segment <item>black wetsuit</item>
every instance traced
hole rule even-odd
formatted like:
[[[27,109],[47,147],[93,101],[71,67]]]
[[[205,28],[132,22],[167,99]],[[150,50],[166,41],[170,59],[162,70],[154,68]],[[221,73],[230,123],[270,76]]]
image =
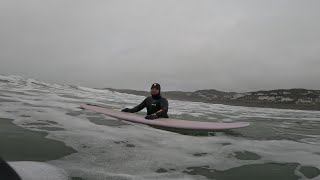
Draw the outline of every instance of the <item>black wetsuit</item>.
[[[169,118],[167,113],[168,111],[168,103],[167,99],[158,94],[158,95],[147,97],[142,103],[135,107],[129,110],[133,113],[140,111],[144,108],[146,107],[147,109],[147,115],[155,114],[160,118]],[[163,110],[159,112],[158,112],[159,110]]]
[[[0,179],[3,180],[21,180],[21,178],[19,176],[12,167],[3,160],[0,157]]]

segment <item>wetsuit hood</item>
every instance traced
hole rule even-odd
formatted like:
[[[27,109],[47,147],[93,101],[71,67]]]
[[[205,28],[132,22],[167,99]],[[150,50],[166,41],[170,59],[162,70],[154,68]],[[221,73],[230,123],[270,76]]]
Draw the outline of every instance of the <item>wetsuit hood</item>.
[[[155,99],[160,99],[161,97],[161,88],[160,84],[156,83],[154,83],[153,85],[152,83],[151,89],[153,89],[154,88],[159,90],[159,93],[155,95],[153,95],[151,96]]]

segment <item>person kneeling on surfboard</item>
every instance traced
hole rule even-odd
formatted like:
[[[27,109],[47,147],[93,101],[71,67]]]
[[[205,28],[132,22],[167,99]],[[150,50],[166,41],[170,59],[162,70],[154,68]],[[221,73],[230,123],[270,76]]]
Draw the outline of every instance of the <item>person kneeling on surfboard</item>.
[[[147,116],[144,118],[151,120],[159,118],[169,118],[167,114],[168,110],[168,102],[166,98],[162,97],[160,92],[161,90],[160,84],[156,83],[154,83],[151,87],[150,94],[151,92],[151,96],[146,98],[142,103],[132,109],[128,108],[123,109],[122,112],[126,112],[133,113],[141,111],[142,109],[146,107],[147,109]]]

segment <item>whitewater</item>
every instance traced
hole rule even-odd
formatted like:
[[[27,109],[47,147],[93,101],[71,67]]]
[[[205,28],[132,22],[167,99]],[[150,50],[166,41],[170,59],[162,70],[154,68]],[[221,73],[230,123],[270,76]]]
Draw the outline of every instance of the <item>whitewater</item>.
[[[233,106],[196,102],[169,100],[169,116],[176,119],[186,119],[196,121],[229,122],[246,121],[252,124],[248,127],[225,132],[210,133],[206,136],[200,136],[153,128],[146,125],[131,123],[80,109],[79,104],[84,103],[100,104],[118,111],[126,107],[132,107],[140,103],[146,97],[78,86],[53,84],[33,79],[24,78],[19,76],[8,76],[0,75],[0,121],[9,121],[15,126],[33,132],[43,132],[47,140],[61,143],[66,148],[65,155],[51,159],[50,153],[45,154],[46,160],[37,160],[37,155],[43,153],[34,148],[32,157],[28,158],[24,149],[15,149],[14,142],[6,141],[6,137],[15,132],[4,129],[0,124],[2,140],[0,147],[0,156],[7,160],[23,179],[37,180],[66,179],[80,180],[117,179],[129,180],[134,179],[221,179],[225,180],[238,179],[244,180],[249,179],[313,179],[320,179],[320,111],[284,110],[276,109]],[[27,143],[20,142],[24,147],[33,146]],[[24,133],[15,135],[23,139]],[[59,145],[52,145],[53,148]]]

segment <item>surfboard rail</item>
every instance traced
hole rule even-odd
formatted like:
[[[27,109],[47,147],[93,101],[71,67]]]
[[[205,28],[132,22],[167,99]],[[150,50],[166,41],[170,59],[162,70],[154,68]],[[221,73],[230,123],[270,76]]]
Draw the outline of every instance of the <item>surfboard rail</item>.
[[[102,107],[101,107],[97,105],[87,104],[84,103],[79,105],[83,109],[89,110],[95,112],[104,114],[111,117],[132,122],[155,126],[173,128],[181,129],[194,130],[225,130],[246,127],[250,125],[250,123],[248,122],[240,122],[224,123],[212,122],[194,121],[184,120],[165,118],[161,118],[153,120],[148,120],[139,114],[122,112]]]

